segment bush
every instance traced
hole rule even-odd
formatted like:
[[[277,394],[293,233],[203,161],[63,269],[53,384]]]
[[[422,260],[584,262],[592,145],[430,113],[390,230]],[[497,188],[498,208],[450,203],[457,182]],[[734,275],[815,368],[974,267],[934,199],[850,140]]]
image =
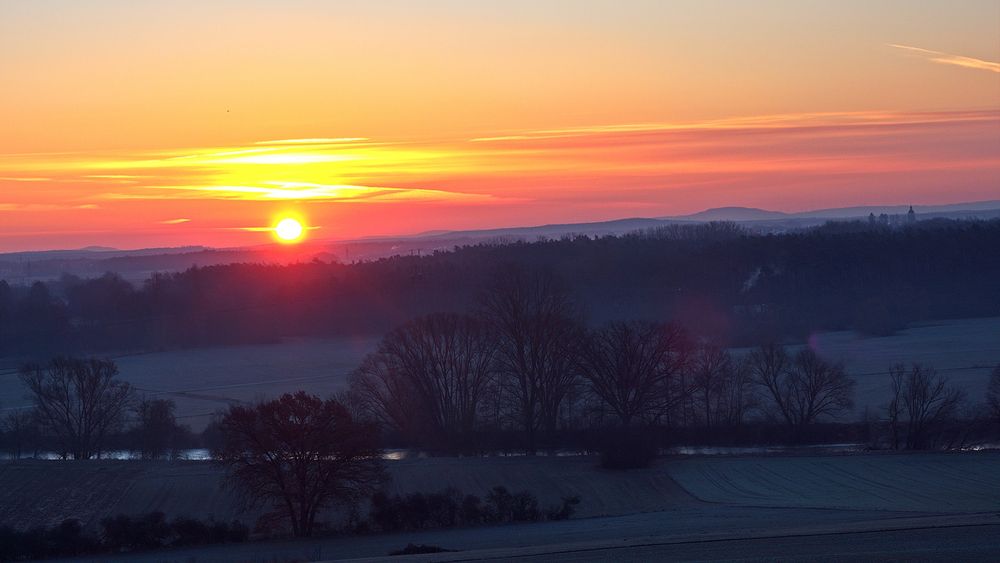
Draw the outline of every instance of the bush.
[[[468,494],[463,498],[460,511],[461,521],[467,525],[476,525],[482,523],[483,519],[483,514],[482,501],[477,495]]]
[[[502,486],[496,486],[487,494],[485,504],[480,497],[471,494],[463,495],[452,487],[436,493],[414,493],[404,496],[396,495],[390,496],[382,492],[373,495],[368,516],[369,524],[366,528],[387,532],[408,531],[433,528],[446,528],[458,526],[471,526],[487,523],[491,524],[538,521],[542,519],[559,520],[570,518],[580,501],[579,497],[565,497],[560,505],[548,508],[544,513],[539,509],[536,497],[527,491],[512,493]],[[355,524],[354,529],[363,527]]]
[[[572,517],[575,512],[575,508],[581,501],[580,496],[573,496],[571,497],[562,497],[562,505],[550,507],[545,511],[545,516],[547,520],[555,521],[560,520],[566,520]]]
[[[37,527],[25,532],[18,532],[9,527],[0,527],[0,561],[8,561],[84,555],[98,550],[99,544],[94,538],[84,536],[81,524],[77,520],[69,519],[52,528]]]
[[[105,518],[100,521],[103,529],[102,539],[105,546],[115,551],[127,551],[159,548],[164,546],[171,533],[171,529],[162,512],[153,512],[134,518],[121,514],[112,518]]]
[[[0,562],[39,559],[55,557],[69,557],[100,553],[153,549],[163,547],[246,541],[249,535],[246,526],[236,521],[229,523],[209,521],[205,522],[188,518],[178,518],[167,524],[163,512],[154,512],[135,517],[121,515],[101,520],[103,542],[84,534],[80,522],[76,520],[66,520],[52,528],[37,527],[24,532],[19,532],[10,527],[0,527]]]
[[[536,498],[530,493],[526,491],[512,494],[503,486],[496,486],[486,495],[485,520],[492,523],[505,523],[535,521],[539,520],[541,515]]]
[[[173,537],[171,546],[183,546],[222,543],[235,543],[247,541],[249,534],[248,527],[237,521],[230,523],[212,521],[204,522],[196,519],[180,517],[173,520],[170,525]]]
[[[425,554],[449,552],[453,552],[454,550],[445,549],[438,546],[421,544],[415,544],[409,543],[407,546],[400,550],[396,550],[389,553],[390,556],[406,555]]]
[[[418,530],[428,528],[452,527],[464,523],[475,523],[464,521],[464,500],[457,490],[450,488],[437,493],[413,493],[405,496],[395,495],[390,497],[381,492],[375,494],[371,499],[371,509],[369,517],[375,528],[386,531]]]

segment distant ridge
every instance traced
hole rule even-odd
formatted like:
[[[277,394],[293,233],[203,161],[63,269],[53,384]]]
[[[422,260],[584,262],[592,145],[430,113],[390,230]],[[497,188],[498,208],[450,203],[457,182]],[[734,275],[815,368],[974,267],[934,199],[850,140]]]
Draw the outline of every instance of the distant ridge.
[[[450,250],[463,245],[501,242],[530,241],[580,235],[593,237],[614,236],[676,225],[689,225],[719,221],[732,221],[756,233],[781,233],[818,226],[833,220],[867,220],[869,214],[903,215],[910,209],[908,204],[886,206],[864,206],[789,212],[734,206],[716,208],[686,215],[652,218],[636,217],[593,222],[565,223],[458,231],[436,230],[413,235],[378,236],[343,240],[311,240],[295,249],[283,248],[277,253],[275,244],[213,249],[201,246],[124,250],[95,246],[78,249],[0,253],[0,279],[22,284],[41,279],[55,279],[65,272],[90,278],[112,270],[136,282],[146,279],[154,272],[176,272],[195,266],[208,266],[236,263],[280,263],[339,260],[347,263],[403,255],[417,255]],[[918,219],[1000,219],[1000,200],[942,205],[913,205]]]
[[[756,208],[740,207],[722,207],[718,208],[714,208],[688,215],[668,217],[664,217],[661,219],[682,219],[702,221],[751,221],[781,219],[789,217],[787,213]]]

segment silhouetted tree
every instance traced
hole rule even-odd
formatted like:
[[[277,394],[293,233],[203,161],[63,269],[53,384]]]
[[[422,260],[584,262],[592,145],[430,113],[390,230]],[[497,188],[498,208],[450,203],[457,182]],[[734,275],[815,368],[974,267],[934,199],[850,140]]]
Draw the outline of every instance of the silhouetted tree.
[[[317,519],[324,510],[338,503],[350,504],[372,493],[383,478],[381,452],[377,446],[377,430],[373,425],[353,420],[347,409],[334,399],[323,400],[300,391],[295,394],[285,394],[278,399],[251,406],[231,406],[221,421],[223,444],[213,455],[227,469],[229,483],[241,493],[248,506],[270,505],[280,517],[288,520],[295,536],[310,536],[314,531]]]
[[[768,344],[753,350],[749,356],[749,368],[756,384],[761,387],[770,403],[772,416],[782,419],[790,429],[793,439],[799,439],[803,430],[822,416],[836,417],[852,407],[855,382],[846,374],[842,365],[825,361],[810,349],[804,349],[790,358],[784,348],[776,344]]]
[[[685,368],[690,353],[687,336],[678,327],[647,322],[612,322],[591,333],[581,353],[582,368],[581,372],[591,391],[618,419],[621,426],[627,427],[639,422],[652,422],[664,414],[684,394],[678,391],[680,371]]]
[[[502,392],[509,395],[513,412],[525,437],[525,446],[529,454],[537,452],[537,438],[539,430],[551,433],[555,429],[564,399],[576,382],[577,368],[577,347],[581,341],[582,327],[568,289],[549,272],[532,271],[514,267],[500,273],[483,297],[483,312],[497,340],[497,366]]]
[[[729,378],[733,370],[731,357],[725,349],[713,343],[707,342],[697,347],[692,365],[692,397],[698,404],[702,423],[707,427],[713,427],[721,424],[720,419],[727,408],[726,403],[728,396],[726,388]]]
[[[955,418],[961,405],[964,395],[960,389],[950,385],[932,369],[914,363],[908,371],[902,364],[891,367],[890,373],[893,395],[886,409],[892,431],[894,448],[898,448],[901,442],[899,438],[900,433],[905,433],[905,448],[910,449],[924,449],[933,446],[936,434],[942,430],[942,426]]]
[[[148,399],[144,398],[136,403],[134,410],[136,418],[135,424],[129,434],[132,450],[138,453],[142,459],[160,459],[171,456],[181,447],[183,438],[189,433],[187,429],[177,424],[174,412],[176,407],[174,401],[167,399]]]
[[[117,380],[118,368],[112,360],[66,358],[55,358],[48,365],[28,364],[21,368],[19,375],[21,380],[28,389],[42,429],[56,438],[61,453],[74,459],[88,459],[102,452],[105,440],[109,435],[120,428],[131,399],[131,388],[128,383]]]
[[[986,394],[987,404],[991,416],[996,422],[1000,422],[1000,363],[992,370]]]
[[[36,414],[30,409],[16,409],[7,413],[0,422],[0,430],[2,430],[6,450],[13,459],[19,459],[27,452],[37,450],[40,435]]]
[[[394,427],[418,442],[428,446],[455,449],[468,448],[477,425],[484,395],[493,376],[496,344],[483,323],[473,317],[455,314],[441,313],[418,318],[388,333],[383,339],[376,352],[367,356],[352,378],[352,395],[360,400],[361,405],[383,423]]]

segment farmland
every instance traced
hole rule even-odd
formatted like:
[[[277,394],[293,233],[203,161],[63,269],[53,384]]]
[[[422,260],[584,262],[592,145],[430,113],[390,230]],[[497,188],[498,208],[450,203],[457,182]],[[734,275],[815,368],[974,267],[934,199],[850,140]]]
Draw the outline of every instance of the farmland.
[[[537,524],[255,544],[149,554],[148,561],[261,561],[295,557],[309,560],[380,556],[409,542],[435,544],[462,551],[462,558],[552,554],[574,549],[595,550],[614,560],[605,550],[674,543],[741,541],[759,537],[841,534],[927,527],[981,525],[1000,507],[1000,452],[946,453],[691,458],[667,458],[647,469],[613,473],[598,469],[594,457],[477,459],[442,458],[389,462],[392,491],[438,490],[450,484],[470,493],[498,484],[534,492],[543,506],[573,493],[583,498],[578,515],[570,521]],[[86,519],[90,525],[103,514],[164,510],[170,516],[184,514],[221,519],[254,517],[238,512],[234,497],[220,486],[218,469],[201,462],[146,463],[106,462],[21,462],[5,466],[0,477],[11,486],[0,493],[4,519],[25,518],[42,523],[72,516]],[[87,483],[87,493],[65,494],[73,478]],[[689,544],[688,553],[700,553]]]
[[[145,394],[175,400],[180,421],[198,431],[206,425],[212,413],[235,401],[246,401],[301,389],[324,397],[344,388],[349,374],[377,344],[377,338],[351,338],[347,339],[296,339],[270,345],[218,347],[132,355],[117,358],[121,376]],[[964,389],[971,400],[980,401],[991,369],[1000,362],[1000,317],[922,323],[888,337],[864,338],[848,331],[815,333],[809,342],[823,357],[844,362],[850,374],[856,379],[855,416],[859,416],[867,409],[877,411],[889,399],[888,367],[897,362],[921,362],[936,368],[944,376]],[[21,384],[11,372],[0,376],[0,408],[21,408],[28,405]]]
[[[278,344],[205,348],[122,356],[116,358],[121,378],[129,382],[143,395],[176,401],[178,420],[198,432],[204,428],[213,412],[224,408],[234,401],[248,401],[263,397],[271,397],[300,389],[325,397],[343,388],[351,371],[356,368],[363,356],[375,346],[374,339],[306,339],[288,340]],[[13,374],[0,376],[0,406],[8,408],[28,406],[22,386]]]

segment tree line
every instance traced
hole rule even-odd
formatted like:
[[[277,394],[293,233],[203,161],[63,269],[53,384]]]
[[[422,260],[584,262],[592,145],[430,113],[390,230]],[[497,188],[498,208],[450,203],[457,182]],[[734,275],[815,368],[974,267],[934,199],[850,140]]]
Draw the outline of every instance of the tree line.
[[[352,264],[316,261],[294,265],[240,264],[193,268],[179,273],[155,274],[137,287],[112,273],[92,280],[70,276],[24,286],[0,281],[0,355],[18,360],[47,358],[60,354],[106,354],[111,352],[270,342],[284,337],[355,334],[380,335],[406,321],[437,311],[468,313],[478,305],[478,296],[501,269],[547,267],[570,286],[594,325],[617,319],[674,319],[699,336],[712,337],[726,344],[753,345],[769,340],[801,337],[818,330],[856,329],[870,334],[888,334],[915,320],[999,315],[1000,307],[995,298],[1000,279],[1000,221],[928,220],[890,230],[865,223],[836,223],[808,230],[762,235],[728,223],[667,227],[619,236],[568,236],[558,240],[504,241],[466,246],[423,256],[402,256]]]
[[[436,313],[416,318],[387,333],[377,348],[354,373],[343,399],[361,417],[375,422],[405,445],[449,454],[496,450],[498,435],[515,436],[506,446],[533,454],[544,448],[571,447],[566,434],[596,429],[615,445],[639,433],[669,435],[680,429],[699,429],[705,435],[735,433],[748,425],[781,427],[785,441],[798,444],[808,439],[807,432],[820,423],[843,422],[852,409],[855,383],[841,364],[824,359],[807,346],[797,350],[772,342],[737,355],[712,340],[698,337],[678,324],[647,321],[615,321],[587,328],[567,286],[545,271],[512,269],[497,277],[482,297],[474,314]],[[883,408],[892,434],[891,447],[920,449],[941,446],[936,437],[944,422],[966,416],[963,392],[925,366],[893,366],[889,376],[895,398]],[[995,409],[1000,383],[993,383],[988,400]],[[1000,367],[992,377],[1000,378]]]
[[[773,441],[799,443],[824,439],[816,433],[834,423],[862,425],[866,434],[852,436],[882,447],[917,449],[960,446],[973,435],[956,433],[954,420],[1000,420],[1000,368],[994,370],[984,404],[974,403],[927,365],[891,366],[888,377],[892,398],[879,412],[851,420],[855,383],[841,364],[823,359],[810,348],[766,343],[739,354],[676,323],[635,320],[588,326],[568,284],[549,271],[511,268],[493,279],[470,313],[441,312],[419,316],[389,331],[350,377],[349,388],[338,396],[338,404],[382,433],[381,443],[445,454],[522,451],[533,454],[546,449],[598,450],[643,437],[631,450],[653,450],[681,437],[688,443]],[[2,420],[3,442],[13,458],[46,448],[64,458],[91,459],[114,449],[128,449],[143,459],[160,459],[200,441],[177,422],[172,401],[139,396],[119,378],[113,360],[58,357],[48,362],[23,364],[18,375],[33,402],[33,408],[9,411]],[[201,445],[216,446],[223,432],[232,435],[247,406],[231,409],[225,424],[215,421],[201,437]]]
[[[412,321],[387,335],[382,345],[358,368],[349,390],[336,398],[323,399],[301,392],[251,404],[233,405],[218,415],[212,460],[226,469],[226,481],[247,508],[265,509],[255,529],[273,532],[286,526],[295,536],[309,536],[325,528],[330,508],[369,505],[368,520],[354,518],[355,531],[413,529],[430,526],[560,519],[571,517],[579,498],[563,498],[563,505],[540,509],[532,496],[495,487],[483,503],[479,497],[447,491],[432,495],[386,496],[383,451],[386,431],[395,432],[415,447],[439,453],[485,453],[506,446],[490,439],[492,433],[507,430],[519,437],[512,446],[531,455],[542,448],[566,447],[565,430],[600,430],[608,440],[599,446],[605,468],[628,468],[646,465],[657,455],[658,439],[691,428],[732,433],[742,425],[781,425],[788,440],[801,443],[812,425],[841,416],[850,408],[855,384],[840,365],[824,360],[807,348],[795,352],[777,344],[761,345],[738,359],[725,349],[694,341],[677,326],[644,322],[612,323],[588,331],[575,322],[572,304],[551,277],[514,271],[484,298],[481,316],[434,315]],[[175,426],[163,404],[133,399],[128,384],[117,379],[113,362],[107,360],[58,358],[44,366],[26,365],[20,375],[33,398],[32,423],[67,458],[80,460],[100,456],[130,408],[141,414],[137,428],[162,445],[160,433]],[[893,366],[889,376],[893,392],[880,420],[887,448],[922,449],[968,444],[970,422],[963,393],[925,366]],[[170,529],[160,517],[157,521],[113,519],[105,523],[105,537],[145,545],[141,538],[194,537],[215,530],[182,521]],[[986,400],[993,433],[1000,427],[1000,368],[991,374]],[[52,534],[73,533],[73,525]],[[45,530],[30,537],[48,537]]]

